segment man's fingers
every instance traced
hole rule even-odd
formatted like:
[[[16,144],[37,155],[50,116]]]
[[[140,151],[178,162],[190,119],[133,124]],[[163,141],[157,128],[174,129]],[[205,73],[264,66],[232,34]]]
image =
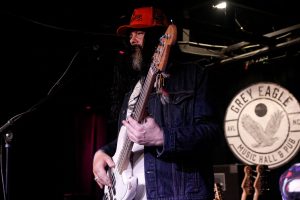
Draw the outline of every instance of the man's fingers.
[[[107,165],[111,168],[115,167],[115,164],[113,160],[109,157],[106,158]]]

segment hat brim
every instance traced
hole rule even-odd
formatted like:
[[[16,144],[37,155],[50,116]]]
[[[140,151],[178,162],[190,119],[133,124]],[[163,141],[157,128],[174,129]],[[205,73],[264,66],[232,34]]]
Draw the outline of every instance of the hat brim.
[[[116,32],[117,32],[118,35],[123,35],[123,36],[129,33],[128,32],[128,31],[134,29],[144,29],[156,27],[162,27],[162,25],[149,25],[149,26],[142,24],[137,24],[135,25],[124,25],[119,27]]]

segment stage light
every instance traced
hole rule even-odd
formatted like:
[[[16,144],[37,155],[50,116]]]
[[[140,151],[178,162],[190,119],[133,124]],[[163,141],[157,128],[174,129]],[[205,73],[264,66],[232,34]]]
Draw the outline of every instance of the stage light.
[[[226,9],[227,5],[227,2],[223,1],[225,2],[221,2],[215,5],[213,5],[213,8],[220,9]]]

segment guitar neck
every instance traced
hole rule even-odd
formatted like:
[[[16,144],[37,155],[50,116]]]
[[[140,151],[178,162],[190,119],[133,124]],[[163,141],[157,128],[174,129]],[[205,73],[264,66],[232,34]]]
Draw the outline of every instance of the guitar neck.
[[[155,76],[158,72],[158,71],[154,66],[153,64],[151,65],[142,87],[139,97],[135,106],[134,110],[131,115],[132,118],[139,122],[141,122],[145,116],[145,110],[148,98],[154,86]]]
[[[145,111],[146,103],[147,105],[147,100],[153,88],[155,77],[156,73],[157,74],[158,70],[152,66],[151,66],[146,77],[142,88],[141,89],[139,97],[137,101],[134,109],[131,115],[132,118],[139,122],[143,121]],[[133,142],[128,138],[127,133],[124,140],[124,144],[122,146],[121,153],[119,158],[117,164],[118,169],[121,171],[125,170],[127,167],[127,163],[130,157],[132,148],[133,146]]]

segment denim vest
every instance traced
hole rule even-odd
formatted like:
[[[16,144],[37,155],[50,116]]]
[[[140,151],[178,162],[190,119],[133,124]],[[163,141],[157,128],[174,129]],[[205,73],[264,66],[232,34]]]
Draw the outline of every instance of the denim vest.
[[[204,69],[195,63],[187,63],[170,68],[170,77],[166,78],[164,87],[167,91],[169,95],[169,103],[163,105],[160,98],[162,96],[154,91],[150,95],[148,103],[147,111],[163,129],[164,133],[164,143],[163,147],[145,147],[144,152],[145,176],[147,195],[147,199],[152,200],[190,200],[194,199],[201,200],[209,200],[213,199],[213,185],[214,181],[212,163],[210,156],[214,142],[220,131],[218,124],[214,120],[212,107],[208,104],[210,101],[207,91],[207,80]],[[120,120],[125,118],[127,101],[130,94],[127,94],[121,111]]]

